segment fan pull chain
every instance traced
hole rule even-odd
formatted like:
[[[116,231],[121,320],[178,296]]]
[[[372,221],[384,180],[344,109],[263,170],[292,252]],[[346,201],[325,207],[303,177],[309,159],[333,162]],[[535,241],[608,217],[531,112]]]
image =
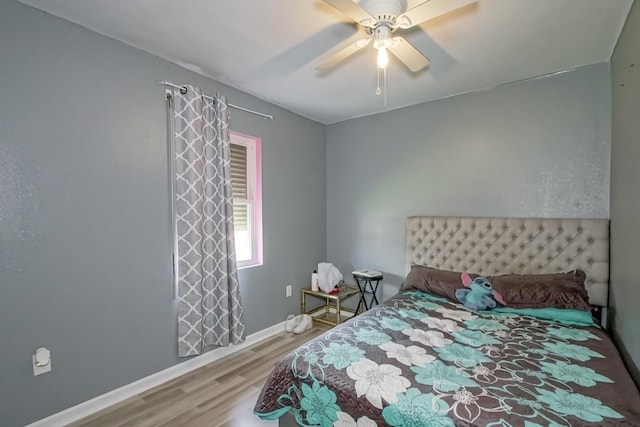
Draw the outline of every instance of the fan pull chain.
[[[386,66],[383,70],[384,78],[384,106],[386,109],[387,105],[387,73]]]
[[[387,105],[387,72],[386,67],[382,68],[383,76],[384,99],[384,106],[386,109]],[[380,72],[381,68],[379,66],[377,69],[377,87],[375,92],[377,96],[382,95],[383,91],[380,86]]]

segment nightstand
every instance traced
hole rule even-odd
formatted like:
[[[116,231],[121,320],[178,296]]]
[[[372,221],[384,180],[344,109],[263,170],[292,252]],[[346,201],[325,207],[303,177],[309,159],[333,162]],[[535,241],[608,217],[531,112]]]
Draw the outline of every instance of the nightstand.
[[[341,316],[341,311],[356,314],[354,310],[341,307],[341,303],[347,299],[360,294],[359,289],[355,287],[346,285],[337,294],[329,294],[322,291],[314,291],[309,288],[305,288],[301,290],[301,313],[310,315],[319,311],[325,310],[325,312],[317,316],[312,316],[313,320],[319,322],[335,326],[348,318]],[[306,309],[306,299],[308,296],[325,300],[324,304],[308,311]],[[334,309],[335,313],[331,313],[330,309]]]

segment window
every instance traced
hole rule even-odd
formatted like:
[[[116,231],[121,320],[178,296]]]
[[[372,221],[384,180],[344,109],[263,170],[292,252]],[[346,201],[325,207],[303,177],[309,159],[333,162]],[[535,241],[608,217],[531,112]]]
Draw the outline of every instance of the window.
[[[236,256],[239,268],[262,265],[262,217],[261,194],[261,152],[260,139],[231,131],[230,138],[230,152],[231,176],[234,204],[233,208],[235,236]]]

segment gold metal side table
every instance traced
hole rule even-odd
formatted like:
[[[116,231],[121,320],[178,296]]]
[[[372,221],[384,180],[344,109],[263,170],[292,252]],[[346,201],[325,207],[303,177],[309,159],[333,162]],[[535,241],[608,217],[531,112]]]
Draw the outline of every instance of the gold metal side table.
[[[309,288],[305,288],[301,290],[301,313],[310,315],[324,309],[324,313],[317,316],[312,316],[314,321],[320,322],[334,326],[347,319],[340,315],[341,311],[356,314],[355,310],[341,307],[341,303],[345,300],[356,295],[360,295],[359,289],[352,286],[346,286],[335,294],[329,294],[322,291],[314,291]],[[306,297],[309,296],[325,299],[325,304],[307,311],[306,308]],[[335,314],[330,312],[331,307],[336,310]]]

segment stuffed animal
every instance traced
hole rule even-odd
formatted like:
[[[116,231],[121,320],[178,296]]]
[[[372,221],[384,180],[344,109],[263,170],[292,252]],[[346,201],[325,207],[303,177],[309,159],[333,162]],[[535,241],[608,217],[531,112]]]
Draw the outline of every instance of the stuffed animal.
[[[455,293],[456,298],[467,308],[474,311],[497,307],[496,301],[503,305],[506,305],[502,297],[498,292],[494,290],[487,278],[480,276],[472,280],[468,274],[462,273],[461,278],[463,283],[467,288],[457,289]]]

